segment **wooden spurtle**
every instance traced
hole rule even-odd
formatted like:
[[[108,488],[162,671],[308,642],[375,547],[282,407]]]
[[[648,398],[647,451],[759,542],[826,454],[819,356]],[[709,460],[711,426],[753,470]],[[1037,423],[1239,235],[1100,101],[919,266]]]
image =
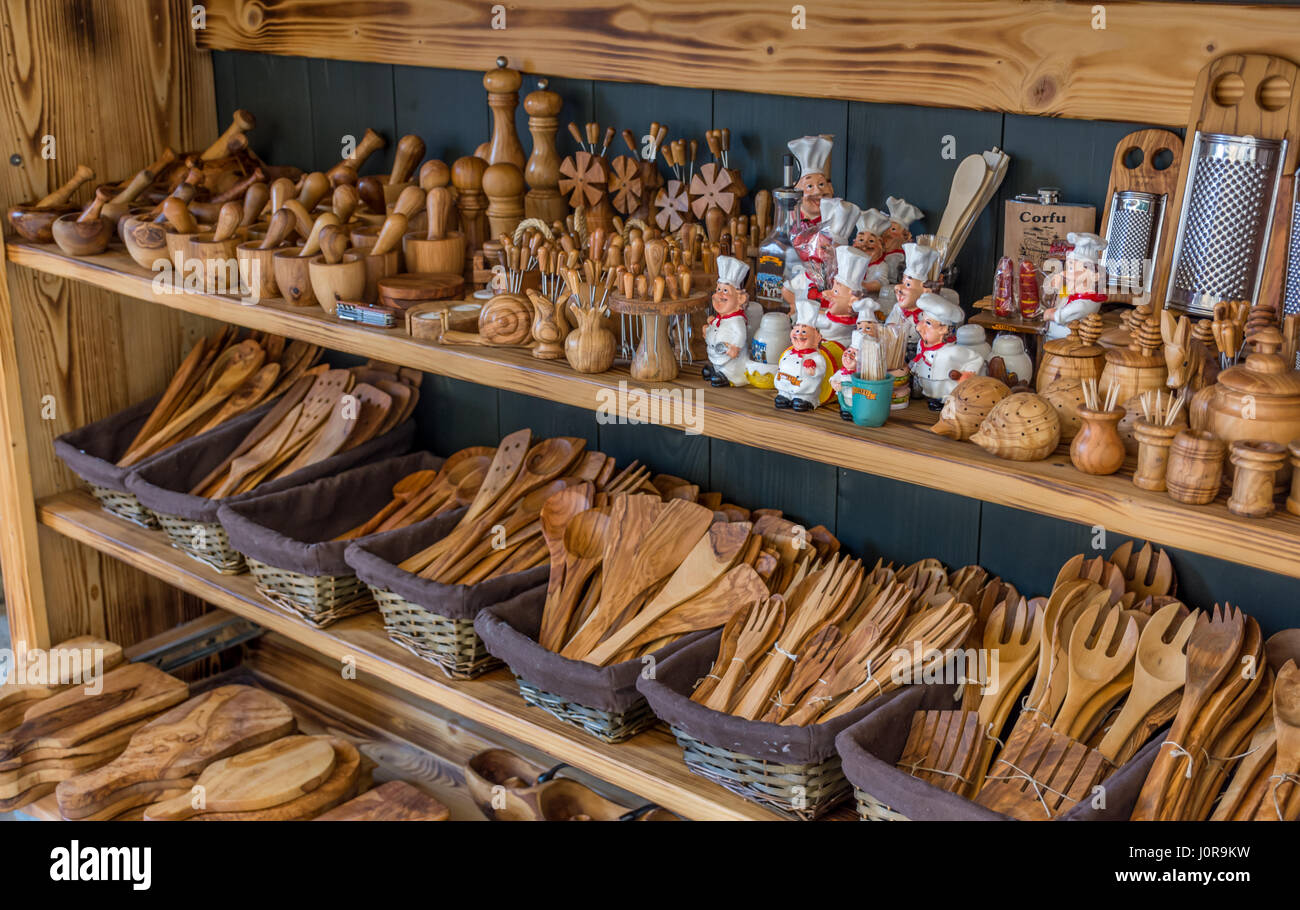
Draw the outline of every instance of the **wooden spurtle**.
[[[403,527],[425,518],[441,509],[445,504],[452,501],[460,484],[477,472],[481,479],[485,474],[494,451],[492,447],[470,447],[450,456],[440,469],[436,480],[423,492],[381,524],[380,531]]]
[[[183,820],[202,813],[241,812],[270,808],[287,802],[315,789],[331,775],[337,759],[329,738],[295,735],[281,738],[270,743],[211,764],[200,774],[196,786],[202,788],[202,809],[195,805],[196,800],[190,794],[151,806],[145,813],[145,820]]]

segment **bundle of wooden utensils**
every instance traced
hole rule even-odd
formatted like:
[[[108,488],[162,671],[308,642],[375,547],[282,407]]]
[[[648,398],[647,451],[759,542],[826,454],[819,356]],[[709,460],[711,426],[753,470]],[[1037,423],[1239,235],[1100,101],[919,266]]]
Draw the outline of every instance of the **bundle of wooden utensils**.
[[[50,793],[61,782],[106,764],[122,753],[134,733],[161,712],[187,699],[187,684],[147,664],[125,663],[120,646],[84,637],[65,642],[51,652],[60,656],[49,663],[41,681],[13,680],[0,687],[0,813],[21,807]]]
[[[277,402],[226,457],[189,491],[193,495],[216,499],[247,492],[266,480],[285,476],[389,432],[409,417],[418,402],[418,380],[405,372],[392,372],[371,366],[335,370],[321,364],[298,377]]]
[[[312,369],[322,351],[320,347],[257,331],[241,341],[237,329],[228,326],[195,344],[170,381],[167,388],[117,464],[129,467],[186,439],[212,429],[266,401],[279,397]]]

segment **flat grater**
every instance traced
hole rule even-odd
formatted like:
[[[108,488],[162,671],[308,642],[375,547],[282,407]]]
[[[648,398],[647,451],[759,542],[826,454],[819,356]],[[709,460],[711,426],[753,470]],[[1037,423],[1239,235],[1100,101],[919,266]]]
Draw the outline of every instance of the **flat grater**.
[[[1291,202],[1292,209],[1287,252],[1287,264],[1282,294],[1283,312],[1287,314],[1300,314],[1300,180],[1298,178]]]
[[[1104,237],[1106,245],[1102,260],[1110,290],[1132,294],[1142,294],[1147,288],[1149,276],[1146,271],[1146,263],[1154,261],[1156,247],[1162,232],[1167,195],[1132,190],[1114,192],[1107,208],[1108,214]]]
[[[1254,305],[1263,271],[1269,231],[1287,147],[1286,140],[1196,132],[1192,146],[1186,188],[1172,259],[1172,272],[1166,306],[1204,316],[1213,316],[1214,305],[1221,301],[1248,301]]]

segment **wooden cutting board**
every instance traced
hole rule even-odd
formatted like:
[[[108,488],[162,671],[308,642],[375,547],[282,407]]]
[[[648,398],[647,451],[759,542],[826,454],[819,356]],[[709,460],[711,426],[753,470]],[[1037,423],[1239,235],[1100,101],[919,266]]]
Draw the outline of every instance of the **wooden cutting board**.
[[[203,771],[196,784],[196,792],[151,806],[145,813],[145,820],[180,820],[207,813],[245,812],[278,806],[315,789],[330,777],[335,767],[335,752],[329,737],[293,735],[283,738],[249,751],[215,762]]]
[[[355,798],[348,802],[317,817],[316,821],[446,821],[450,816],[448,808],[435,798],[409,783],[402,781],[390,781]]]
[[[55,784],[107,763],[120,754],[120,749],[98,753],[73,756],[67,758],[53,759],[30,763],[0,776],[0,799],[11,799],[23,794],[38,785],[49,783]]]
[[[72,680],[59,678],[59,673],[73,669],[68,662],[56,660],[42,676],[51,680],[47,683],[9,681],[0,686],[0,732],[12,729],[22,722],[27,711],[34,703],[67,688]],[[121,647],[117,644],[90,636],[81,636],[60,643],[51,652],[66,652],[73,649],[82,651],[80,666],[93,666],[95,651],[101,652],[102,657],[101,671],[106,672],[122,664],[125,660]],[[38,669],[29,662],[25,675],[29,677]],[[9,679],[15,679],[12,672]],[[84,660],[89,656],[89,664]]]
[[[60,810],[65,818],[81,818],[133,798],[132,806],[153,801],[151,794],[197,776],[214,761],[249,750],[293,733],[296,725],[292,712],[283,702],[268,692],[245,685],[226,685],[208,691],[155,718],[134,735],[122,755],[102,768],[63,782],[57,791]]]
[[[336,737],[321,737],[328,740],[334,751],[334,768],[329,777],[317,787],[309,792],[276,806],[252,811],[206,813],[195,817],[194,821],[293,821],[310,820],[352,798],[362,786],[363,771],[368,781],[368,773],[363,766],[368,764],[352,744]]]
[[[42,700],[30,708],[23,723],[16,728],[0,736],[0,763],[32,748],[68,748],[87,741],[122,726],[153,715],[185,700],[189,694],[187,684],[148,664],[126,664],[104,675],[100,681],[101,692],[89,695],[82,686],[76,686]]]
[[[0,764],[0,776],[39,762],[72,759],[87,755],[96,755],[109,752],[116,755],[126,748],[134,734],[148,722],[143,718],[69,748],[37,748],[29,749]]]

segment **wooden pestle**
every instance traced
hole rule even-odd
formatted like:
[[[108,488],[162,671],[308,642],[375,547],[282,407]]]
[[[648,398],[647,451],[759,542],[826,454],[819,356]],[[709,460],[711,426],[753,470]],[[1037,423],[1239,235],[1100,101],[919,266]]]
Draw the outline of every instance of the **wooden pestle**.
[[[34,208],[40,209],[53,208],[67,204],[74,192],[84,183],[94,178],[94,171],[86,165],[78,165],[72,177],[57,189],[44,197],[35,204]]]
[[[382,179],[375,176],[368,176],[359,179],[356,185],[360,200],[372,214],[384,214],[387,210]]]
[[[247,227],[257,222],[269,199],[269,188],[265,182],[257,182],[250,185],[244,193],[243,202],[243,212],[240,223],[240,227]]]
[[[325,262],[332,265],[340,263],[348,246],[348,235],[339,225],[326,225],[321,230],[319,234],[320,251],[324,258]]]
[[[355,169],[346,164],[338,164],[325,173],[332,187],[336,187],[342,185],[356,185],[359,179],[359,175]]]
[[[409,186],[402,190],[393,206],[393,212],[399,213],[410,219],[425,205],[425,192],[417,186]]]
[[[178,199],[187,206],[193,199],[197,191],[197,184],[202,180],[202,172],[192,167],[188,172],[186,179],[177,186],[173,190],[167,198],[173,198]],[[145,217],[161,224],[166,221],[164,206],[166,199],[164,199]]]
[[[367,128],[362,138],[356,145],[351,157],[342,158],[335,167],[349,167],[358,172],[369,157],[376,151],[386,146],[386,140],[371,128]]]
[[[283,243],[289,236],[294,228],[296,221],[294,214],[287,209],[283,208],[274,213],[269,222],[266,234],[256,248],[260,250],[271,250]]]
[[[211,202],[217,204],[223,204],[228,201],[241,199],[252,184],[265,181],[265,175],[259,166],[252,173],[223,192],[211,198]]]
[[[224,203],[219,211],[214,232],[213,240],[219,242],[228,240],[233,237],[239,226],[243,216],[243,207],[241,203],[232,200]]]
[[[115,196],[109,201],[113,204],[122,205],[133,201],[136,197],[153,183],[158,171],[150,167],[142,169],[136,173],[130,182],[123,186]],[[173,151],[172,158],[176,157]]]
[[[284,203],[281,210],[287,210],[292,214],[295,220],[295,228],[299,236],[306,241],[311,235],[315,217],[296,199],[290,199]]]
[[[309,211],[313,210],[330,189],[329,179],[322,172],[312,172],[304,176],[299,186],[297,200]]]
[[[420,188],[427,192],[438,187],[446,187],[450,183],[451,175],[450,168],[442,161],[435,159],[429,159],[421,165],[418,181]]]
[[[316,217],[304,245],[298,254],[299,258],[308,258],[320,251],[320,234],[325,227],[339,225],[338,218],[331,212],[325,212]]]
[[[394,212],[387,217],[380,228],[375,245],[369,251],[370,256],[380,256],[385,255],[397,249],[407,228],[408,220],[407,216],[398,212]]]
[[[232,141],[243,138],[245,132],[255,127],[256,123],[255,117],[247,111],[241,109],[235,111],[231,124],[213,144],[201,154],[200,158],[204,161],[208,161],[224,157],[230,154],[230,146]]]
[[[344,184],[340,184],[334,188],[331,202],[333,211],[339,219],[341,224],[345,224],[349,222],[360,203],[360,197],[355,186]]]
[[[400,139],[397,145],[392,169],[387,182],[392,185],[408,182],[416,167],[425,155],[426,147],[424,141],[416,134],[407,134]]]
[[[487,236],[487,221],[484,213],[485,201],[482,191],[482,178],[488,164],[482,159],[471,155],[459,159],[452,165],[452,181],[459,193],[456,203],[459,210],[467,251],[479,250]]]
[[[108,188],[100,187],[96,190],[94,197],[83,210],[76,220],[78,222],[84,223],[96,221],[100,218],[102,207],[110,200]]]
[[[445,239],[452,201],[451,194],[446,186],[432,188],[427,194],[426,206],[428,225],[427,240],[440,240]]]
[[[295,186],[293,181],[286,177],[280,177],[272,182],[270,189],[269,211],[273,213],[279,211],[291,199],[295,197]]]
[[[175,232],[183,234],[197,233],[199,229],[197,224],[186,203],[176,196],[170,196],[162,201],[163,215]]]

